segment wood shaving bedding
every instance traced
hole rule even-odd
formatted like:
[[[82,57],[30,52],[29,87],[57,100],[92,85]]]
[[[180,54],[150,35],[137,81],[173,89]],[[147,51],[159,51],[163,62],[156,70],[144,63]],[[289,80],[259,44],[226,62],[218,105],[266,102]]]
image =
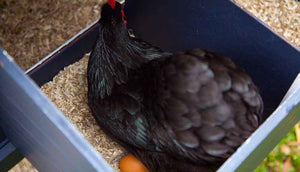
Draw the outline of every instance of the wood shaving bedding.
[[[66,67],[55,76],[53,80],[43,85],[41,89],[48,97],[63,113],[74,125],[81,133],[84,137],[101,155],[113,168],[114,170],[119,171],[119,162],[121,158],[125,155],[125,149],[118,144],[112,140],[104,133],[96,122],[90,111],[88,104],[88,100],[87,93],[88,89],[87,78],[87,74],[88,54],[84,58],[73,64]]]
[[[276,32],[280,33],[282,35],[288,40],[300,47],[300,2],[293,0],[232,0],[240,6],[248,11],[260,19],[268,25]]]
[[[38,170],[25,158],[17,164],[11,169],[10,168],[9,172],[38,172]]]

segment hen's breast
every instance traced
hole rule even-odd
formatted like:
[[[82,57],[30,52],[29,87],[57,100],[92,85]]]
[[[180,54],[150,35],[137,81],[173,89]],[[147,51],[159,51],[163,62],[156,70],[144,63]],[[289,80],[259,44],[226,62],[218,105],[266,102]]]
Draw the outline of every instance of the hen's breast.
[[[175,54],[164,62],[158,71],[157,92],[155,114],[165,128],[167,132],[158,135],[159,145],[175,156],[179,154],[195,162],[210,162],[223,161],[258,127],[260,118],[263,108],[263,103],[256,87],[249,76],[240,68],[235,65],[231,60],[221,55],[207,51],[198,49],[194,49]]]

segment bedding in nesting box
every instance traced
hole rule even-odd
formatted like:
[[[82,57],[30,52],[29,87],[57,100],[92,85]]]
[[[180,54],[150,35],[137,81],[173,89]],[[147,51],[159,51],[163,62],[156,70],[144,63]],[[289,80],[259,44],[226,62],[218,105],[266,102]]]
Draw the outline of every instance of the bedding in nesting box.
[[[125,149],[123,148],[117,143],[112,140],[104,133],[96,122],[90,111],[88,104],[87,92],[88,88],[87,79],[87,69],[88,59],[89,55],[85,55],[81,60],[73,64],[66,67],[55,76],[53,80],[43,85],[41,89],[51,100],[63,113],[73,124],[81,133],[84,137],[101,155],[112,167],[114,170],[119,171],[119,162],[122,157],[125,153]]]

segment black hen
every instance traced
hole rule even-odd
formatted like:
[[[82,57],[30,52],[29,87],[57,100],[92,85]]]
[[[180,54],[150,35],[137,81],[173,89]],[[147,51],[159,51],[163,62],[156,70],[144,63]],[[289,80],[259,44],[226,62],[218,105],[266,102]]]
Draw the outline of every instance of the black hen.
[[[140,40],[130,37],[123,19],[121,5],[117,3],[112,5],[105,4],[102,8],[99,33],[96,44],[90,56],[88,67],[88,89],[89,105],[97,121],[107,134],[116,140],[141,160],[150,171],[188,171],[213,170],[220,166],[258,126],[263,107],[263,103],[256,87],[246,73],[229,59],[221,55],[206,50],[194,49],[171,54]]]

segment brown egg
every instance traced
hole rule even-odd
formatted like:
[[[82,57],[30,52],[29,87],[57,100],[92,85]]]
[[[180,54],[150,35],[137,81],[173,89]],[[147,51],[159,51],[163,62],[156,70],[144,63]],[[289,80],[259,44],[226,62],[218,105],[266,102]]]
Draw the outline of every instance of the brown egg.
[[[120,162],[120,163],[119,167],[120,165],[121,172],[149,172],[149,171],[140,160],[138,160],[135,156],[131,154],[128,154],[122,158]]]

